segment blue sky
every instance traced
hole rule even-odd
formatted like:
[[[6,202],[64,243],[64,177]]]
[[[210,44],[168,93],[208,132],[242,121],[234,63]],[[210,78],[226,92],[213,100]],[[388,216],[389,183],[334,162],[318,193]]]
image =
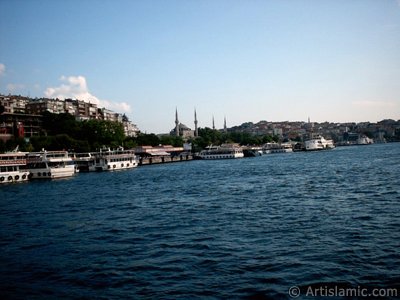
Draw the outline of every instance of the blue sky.
[[[229,127],[248,121],[306,121],[308,117],[317,122],[378,121],[387,118],[400,119],[400,0],[230,0],[142,1],[126,0],[0,0],[0,93],[28,95],[32,97],[70,97],[90,101],[127,115],[144,132],[166,133],[174,127],[175,111],[177,107],[181,122],[193,128],[193,112],[196,107],[200,127],[211,127],[213,115],[217,127],[222,128],[225,115]]]

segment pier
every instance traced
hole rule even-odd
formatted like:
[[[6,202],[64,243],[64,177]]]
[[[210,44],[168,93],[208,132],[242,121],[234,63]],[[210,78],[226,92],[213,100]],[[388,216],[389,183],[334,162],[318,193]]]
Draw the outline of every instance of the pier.
[[[180,162],[193,160],[193,156],[191,152],[187,151],[182,147],[175,147],[167,145],[168,146],[160,146],[156,147],[148,146],[140,146],[135,149],[135,153],[139,158],[139,166],[165,163]]]

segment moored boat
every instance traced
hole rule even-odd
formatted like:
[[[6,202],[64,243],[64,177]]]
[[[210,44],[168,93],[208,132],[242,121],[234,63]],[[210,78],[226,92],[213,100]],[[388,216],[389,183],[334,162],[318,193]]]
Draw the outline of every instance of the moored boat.
[[[93,153],[75,153],[71,156],[75,163],[76,167],[79,171],[80,172],[85,172],[96,171],[95,159],[95,154]]]
[[[121,147],[116,150],[112,150],[108,148],[103,148],[99,152],[95,154],[95,161],[94,170],[99,171],[120,170],[125,169],[129,169],[134,168],[138,166],[138,161],[135,154],[134,150],[125,150]]]
[[[27,181],[29,177],[29,172],[26,167],[27,163],[26,158],[26,152],[7,152],[9,153],[0,154],[0,183],[10,183]]]
[[[286,153],[288,153],[293,152],[293,148],[291,144],[289,143],[280,143],[282,144],[274,143],[267,143],[263,145],[263,153],[266,154]]]
[[[203,150],[197,155],[201,159],[208,159],[206,160],[215,159],[231,159],[240,158],[244,157],[244,152],[243,154],[242,148],[237,145],[224,144],[220,146],[210,146]]]
[[[318,136],[316,137],[305,141],[305,150],[307,151],[326,150],[335,148],[334,144],[332,140],[327,140],[323,137],[322,136]]]
[[[374,142],[374,140],[364,135],[360,136],[359,136],[357,140],[357,145],[366,145],[373,144]]]
[[[30,172],[30,177],[33,179],[53,179],[57,178],[70,177],[75,174],[75,166],[74,162],[71,157],[69,157],[67,151],[43,151],[39,152],[34,152],[27,154],[27,167]]]

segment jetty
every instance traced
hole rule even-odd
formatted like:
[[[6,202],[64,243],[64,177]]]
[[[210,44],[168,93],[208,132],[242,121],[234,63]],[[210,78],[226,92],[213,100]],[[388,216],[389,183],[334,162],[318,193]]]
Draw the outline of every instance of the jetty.
[[[189,161],[193,159],[193,156],[191,152],[183,147],[175,147],[168,145],[160,146],[155,147],[151,146],[140,146],[135,148],[135,153],[139,158],[139,166],[146,165],[165,163],[178,162]]]

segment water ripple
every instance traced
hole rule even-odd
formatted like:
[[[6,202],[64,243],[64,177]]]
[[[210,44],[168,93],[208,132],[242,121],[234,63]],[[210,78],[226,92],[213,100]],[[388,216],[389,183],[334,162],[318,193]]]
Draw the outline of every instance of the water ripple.
[[[400,276],[399,262],[400,230],[400,180],[398,173],[400,162],[400,148],[397,143],[364,147],[348,147],[326,152],[273,155],[250,159],[217,162],[199,161],[145,167],[125,172],[81,174],[70,180],[38,182],[1,186],[0,215],[0,297],[13,299],[73,298],[86,299],[153,298],[170,299],[206,298],[289,299],[288,288],[296,284],[303,293],[310,287],[353,287],[357,286],[399,288]]]

